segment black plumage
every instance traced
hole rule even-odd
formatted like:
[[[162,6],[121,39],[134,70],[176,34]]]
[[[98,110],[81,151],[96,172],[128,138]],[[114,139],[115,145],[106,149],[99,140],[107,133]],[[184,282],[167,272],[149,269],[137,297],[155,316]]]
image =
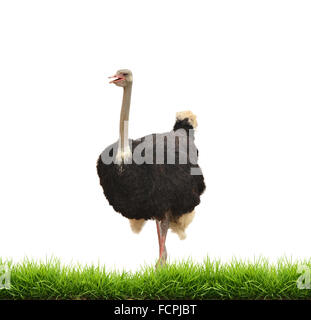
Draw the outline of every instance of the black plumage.
[[[104,193],[110,204],[115,210],[127,218],[132,219],[153,219],[162,220],[166,212],[170,211],[173,219],[178,219],[181,215],[191,212],[200,202],[200,196],[203,192],[205,188],[204,179],[203,175],[191,175],[191,169],[196,168],[200,170],[196,163],[192,164],[189,156],[191,152],[198,153],[194,143],[194,137],[189,131],[193,128],[188,119],[176,121],[173,131],[163,134],[164,138],[164,164],[150,164],[146,163],[138,164],[134,161],[130,164],[104,164],[101,156],[107,152],[111,155],[113,150],[117,150],[117,143],[108,147],[99,158],[97,162],[97,170]],[[140,139],[131,141],[132,146],[131,151],[135,153],[135,148],[151,136],[147,136]],[[153,153],[153,159],[156,159],[156,135],[153,133],[151,149]],[[172,152],[175,154],[175,160],[176,164],[168,164],[168,159]],[[182,164],[178,163],[182,153],[186,153],[186,163]],[[171,137],[175,138],[175,147],[171,147],[168,142]],[[143,151],[148,153],[148,144]]]

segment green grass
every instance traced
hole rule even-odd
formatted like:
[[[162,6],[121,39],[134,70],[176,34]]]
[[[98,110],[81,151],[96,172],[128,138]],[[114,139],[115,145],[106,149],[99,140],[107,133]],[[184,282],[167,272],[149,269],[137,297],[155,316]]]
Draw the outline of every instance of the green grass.
[[[0,299],[311,299],[311,289],[302,290],[297,288],[297,280],[300,275],[297,271],[298,264],[302,264],[311,268],[311,261],[295,262],[284,259],[279,260],[277,264],[271,264],[265,259],[259,259],[254,262],[246,262],[235,260],[229,263],[222,263],[207,259],[203,264],[195,264],[189,260],[180,263],[170,264],[157,270],[152,266],[143,268],[138,272],[115,271],[107,272],[104,267],[90,266],[62,266],[59,260],[52,259],[44,263],[25,260],[23,263],[17,264],[8,263],[11,269],[11,289],[0,289]],[[5,262],[0,260],[0,265]]]

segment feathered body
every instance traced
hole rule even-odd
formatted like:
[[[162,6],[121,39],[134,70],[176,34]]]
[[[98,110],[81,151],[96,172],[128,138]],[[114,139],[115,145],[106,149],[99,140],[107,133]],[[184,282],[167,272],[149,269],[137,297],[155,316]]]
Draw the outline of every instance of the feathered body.
[[[105,164],[102,159],[102,155],[108,152],[111,156],[113,151],[117,149],[117,142],[106,149],[99,158],[97,162],[97,170],[104,193],[110,204],[115,210],[127,218],[132,219],[142,219],[146,220],[151,219],[162,220],[167,212],[170,212],[170,219],[173,221],[178,219],[184,214],[192,212],[196,206],[200,203],[200,196],[205,189],[204,178],[202,174],[198,174],[199,166],[191,160],[191,154],[198,154],[194,141],[193,129],[196,124],[191,118],[178,117],[172,131],[162,134],[154,134],[135,140],[130,140],[131,149],[132,155],[135,154],[135,150],[144,143],[144,147],[142,151],[142,157],[147,152],[151,152],[155,161],[157,152],[158,141],[163,141],[164,162],[151,164],[145,162],[137,165],[133,160],[131,164],[116,164],[113,162],[109,164]],[[178,163],[180,158],[187,159],[182,164]],[[170,159],[175,156],[175,164],[171,164]],[[194,167],[197,174],[190,174]],[[170,141],[174,141],[173,145]]]

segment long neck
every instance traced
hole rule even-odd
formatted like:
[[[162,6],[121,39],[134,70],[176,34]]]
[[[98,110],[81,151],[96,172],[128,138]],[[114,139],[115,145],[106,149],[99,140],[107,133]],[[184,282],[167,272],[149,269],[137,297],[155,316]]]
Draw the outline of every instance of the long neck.
[[[129,86],[124,87],[123,97],[120,118],[119,138],[119,142],[118,153],[119,157],[124,158],[124,154],[125,156],[130,151],[129,147],[128,132],[128,124],[129,118],[130,104],[131,98],[132,84],[127,85]]]

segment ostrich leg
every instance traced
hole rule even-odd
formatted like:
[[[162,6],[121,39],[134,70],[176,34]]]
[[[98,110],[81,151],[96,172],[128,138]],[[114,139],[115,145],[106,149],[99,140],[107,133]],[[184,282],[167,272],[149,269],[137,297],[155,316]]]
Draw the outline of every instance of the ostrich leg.
[[[165,244],[167,233],[169,226],[169,219],[166,214],[164,219],[161,221],[156,221],[158,237],[159,247],[159,259],[156,266],[157,267],[160,265],[164,265],[166,262],[167,256],[167,252]]]

